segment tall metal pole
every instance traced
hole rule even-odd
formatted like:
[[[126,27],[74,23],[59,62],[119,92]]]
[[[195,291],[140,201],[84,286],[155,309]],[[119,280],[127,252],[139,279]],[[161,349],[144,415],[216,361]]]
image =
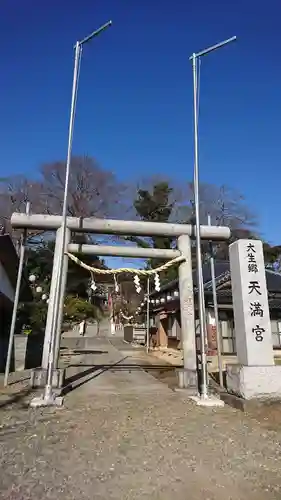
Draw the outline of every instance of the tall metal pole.
[[[65,247],[65,238],[67,226],[67,208],[71,160],[74,124],[76,105],[77,100],[78,80],[80,62],[81,58],[82,48],[79,42],[77,42],[75,48],[75,57],[73,81],[69,130],[66,170],[63,202],[61,232],[61,244],[59,256],[59,265],[56,290],[54,300],[54,305],[49,356],[47,371],[47,381],[44,392],[43,398],[44,404],[54,404],[56,396],[53,392],[52,383],[54,364],[54,353],[57,331],[60,300],[62,277],[62,270]]]
[[[77,100],[78,85],[82,50],[83,45],[99,34],[113,23],[110,21],[92,33],[81,41],[77,41],[75,45],[75,52],[73,80],[69,126],[67,154],[64,192],[61,225],[61,244],[59,256],[59,270],[57,278],[57,285],[54,299],[53,318],[52,324],[49,356],[47,372],[47,382],[45,388],[44,393],[42,398],[36,398],[31,402],[32,406],[43,406],[57,404],[62,404],[61,397],[56,403],[56,396],[53,391],[52,383],[55,360],[55,356],[56,336],[61,333],[57,331],[58,327],[58,319],[60,315],[59,310],[63,303],[61,300],[62,280],[62,272],[64,257],[66,236],[67,224],[68,197],[72,150],[75,115]]]
[[[219,378],[220,387],[224,388],[223,377],[222,352],[221,354],[221,335],[218,310],[217,294],[216,285],[215,272],[214,257],[213,246],[212,241],[209,242],[210,254],[210,265],[212,285],[213,300],[216,332],[217,356],[218,360]],[[211,217],[208,213],[208,225],[211,225]]]
[[[110,331],[111,335],[114,335],[115,333],[114,309],[113,298],[113,293],[111,292],[109,292],[110,302],[110,311],[109,309],[110,315]]]
[[[150,331],[150,327],[149,323],[150,319],[150,304],[149,300],[150,288],[150,281],[148,276],[147,281],[147,301],[146,320],[146,352],[148,353],[149,351],[150,335],[149,336]]]
[[[18,271],[17,278],[13,307],[9,338],[7,357],[5,369],[4,382],[5,388],[8,384],[8,381],[10,369],[12,353],[13,346],[14,342],[14,338],[18,307],[20,294],[22,276],[24,263],[25,251],[26,238],[27,232],[25,229],[21,237],[20,252]],[[26,202],[26,215],[29,215],[30,209],[30,202]]]
[[[195,215],[196,237],[197,276],[198,301],[198,305],[200,329],[201,353],[201,395],[202,399],[208,398],[207,377],[207,373],[206,342],[206,328],[205,305],[203,285],[202,260],[200,226],[200,210],[199,187],[199,171],[198,148],[198,120],[197,97],[197,60],[195,52],[192,58],[194,105],[194,195]]]
[[[194,107],[194,153],[195,157],[194,166],[194,188],[195,208],[196,230],[196,244],[197,266],[198,292],[199,317],[200,327],[201,351],[201,373],[202,377],[201,386],[201,395],[202,399],[208,399],[208,393],[207,382],[208,378],[206,352],[206,328],[205,307],[203,281],[202,270],[201,239],[200,234],[200,210],[199,189],[198,144],[198,99],[197,76],[197,59],[214,51],[221,48],[230,43],[236,40],[236,35],[228,39],[209,47],[208,48],[197,53],[193,53],[190,59],[192,61],[193,79]]]

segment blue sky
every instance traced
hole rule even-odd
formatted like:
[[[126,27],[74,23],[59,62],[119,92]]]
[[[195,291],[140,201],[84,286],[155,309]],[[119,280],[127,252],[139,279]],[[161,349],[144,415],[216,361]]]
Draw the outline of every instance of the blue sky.
[[[73,66],[73,43],[111,18],[114,25],[85,48],[83,55],[73,153],[94,155],[103,167],[114,171],[123,179],[159,173],[171,174],[181,182],[192,177],[193,153],[192,91],[191,54],[228,37],[237,34],[238,42],[203,59],[201,75],[200,146],[200,177],[202,181],[230,185],[244,193],[249,205],[259,215],[261,232],[273,243],[280,243],[280,213],[281,102],[280,27],[281,5],[279,0],[255,1],[160,0],[51,0],[47,1],[25,0],[2,0],[0,22],[1,60],[0,130],[1,136],[1,176],[14,173],[33,173],[41,163],[65,158]]]

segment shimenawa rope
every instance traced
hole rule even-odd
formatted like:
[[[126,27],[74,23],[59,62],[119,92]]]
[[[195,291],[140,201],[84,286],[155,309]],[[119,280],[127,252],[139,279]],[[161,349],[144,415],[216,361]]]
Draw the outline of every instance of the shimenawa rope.
[[[159,272],[164,271],[176,264],[178,264],[186,260],[185,257],[181,256],[177,257],[158,267],[154,269],[149,270],[145,270],[130,268],[108,269],[105,270],[93,267],[86,264],[79,259],[71,253],[66,252],[66,254],[73,262],[87,270],[91,273],[109,275],[114,275],[124,273],[131,273],[135,275],[146,276],[158,274]]]

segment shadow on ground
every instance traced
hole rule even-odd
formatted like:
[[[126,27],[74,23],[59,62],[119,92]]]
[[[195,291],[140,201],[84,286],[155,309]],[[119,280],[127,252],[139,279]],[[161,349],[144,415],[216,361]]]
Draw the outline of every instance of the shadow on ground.
[[[65,395],[70,392],[78,388],[101,375],[105,372],[115,370],[117,366],[124,361],[128,357],[126,357],[113,364],[86,365],[84,364],[71,364],[68,368],[72,367],[73,368],[82,368],[89,367],[88,369],[80,371],[76,373],[71,376],[66,378],[65,385],[62,391],[62,394]],[[94,374],[91,376],[89,375]]]
[[[82,364],[70,364],[69,367],[91,367],[97,369],[104,369],[102,368],[111,369],[112,372],[117,371],[130,371],[134,370],[138,371],[140,370],[155,371],[155,372],[159,371],[172,372],[182,367],[181,366],[169,365],[154,365],[138,363],[139,364],[133,363],[125,364],[119,365],[121,364],[95,364],[97,365],[89,364]]]
[[[87,349],[80,349],[72,348],[74,349],[63,347],[61,350],[60,356],[65,356],[71,354],[73,357],[73,355],[90,354],[95,355],[108,354],[108,351],[99,350]]]
[[[6,390],[1,393],[0,391],[0,410],[15,404],[21,403],[20,406],[25,408],[28,404],[26,400],[27,396],[31,394],[32,390],[33,389],[29,387],[21,390],[15,393],[11,394],[7,393]]]
[[[116,363],[108,364],[84,364],[86,363],[78,364],[70,364],[67,368],[76,368],[82,370],[67,378],[65,386],[63,390],[63,394],[66,394],[89,382],[90,381],[108,371],[112,373],[125,372],[129,373],[137,371],[144,371],[152,375],[156,379],[164,383],[173,389],[178,386],[177,370],[181,366],[163,365],[154,365],[138,363],[124,363],[125,358]]]

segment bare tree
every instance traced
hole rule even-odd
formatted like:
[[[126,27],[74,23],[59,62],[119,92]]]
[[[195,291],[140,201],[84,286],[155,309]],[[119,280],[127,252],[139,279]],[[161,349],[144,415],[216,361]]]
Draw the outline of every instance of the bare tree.
[[[102,169],[93,158],[84,156],[72,158],[69,187],[68,210],[69,216],[84,217],[119,217],[128,209],[127,198],[127,188],[124,184],[120,183],[112,172]],[[5,226],[6,231],[11,232],[10,217],[13,212],[24,212],[27,200],[31,202],[32,213],[61,214],[62,210],[66,164],[63,160],[42,165],[36,179],[20,176],[9,177],[0,179],[0,223]],[[18,238],[20,232],[14,232],[14,237]],[[31,236],[37,233],[31,232]]]
[[[201,223],[206,224],[208,215],[209,213],[211,216],[212,224],[225,225],[234,230],[243,229],[252,229],[257,227],[258,222],[256,216],[248,207],[245,201],[245,197],[240,193],[233,189],[225,185],[218,186],[205,183],[200,184],[200,213]],[[191,202],[191,206],[194,198],[194,189],[193,184],[191,181],[188,185],[189,198]]]
[[[115,217],[124,210],[125,204],[125,200],[126,186],[120,183],[112,172],[101,169],[95,159],[85,156],[72,158],[69,185],[68,213],[70,216],[83,217]],[[63,197],[66,163],[61,161],[56,162],[43,165],[41,169],[42,182],[48,201],[48,212],[52,214],[61,214]]]
[[[0,181],[0,223],[5,228],[5,232],[13,233],[10,223],[11,214],[14,212],[24,212],[26,209],[26,203],[30,201],[34,211],[42,212],[45,203],[41,183],[36,180],[30,180],[23,176],[15,176],[11,177],[3,178]],[[13,236],[14,240],[18,240],[21,231],[14,231]],[[34,235],[36,232],[30,232],[30,235]]]
[[[211,224],[227,226],[231,229],[231,236],[229,241],[218,242],[213,245],[213,249],[217,259],[224,260],[228,260],[229,256],[229,244],[239,239],[252,238],[257,238],[257,219],[254,213],[251,212],[245,202],[245,197],[235,190],[224,185],[218,186],[207,184],[200,184],[200,220],[201,224],[207,224],[209,214],[211,217]],[[189,183],[189,188],[191,203],[193,210],[192,216],[189,220],[195,224],[194,209],[194,192],[193,183]],[[203,259],[208,258],[209,254],[209,245],[207,241],[202,241],[202,245]],[[192,249],[192,254],[194,265],[196,260],[195,253],[195,244]]]

